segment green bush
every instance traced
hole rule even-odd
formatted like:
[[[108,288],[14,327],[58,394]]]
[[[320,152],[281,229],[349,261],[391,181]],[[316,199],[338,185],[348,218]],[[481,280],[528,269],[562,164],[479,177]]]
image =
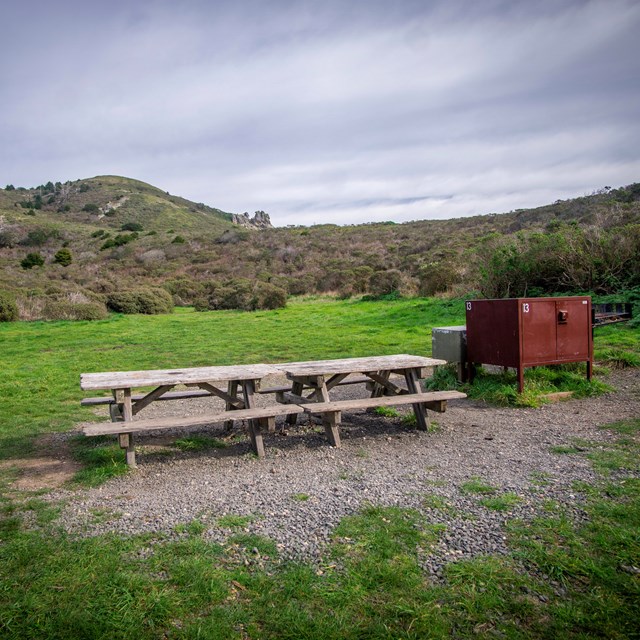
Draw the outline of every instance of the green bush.
[[[402,281],[402,275],[400,271],[396,269],[375,271],[370,277],[369,284],[369,291],[374,296],[387,296],[399,291]]]
[[[45,261],[43,256],[39,253],[35,252],[33,253],[29,253],[20,263],[23,269],[30,269],[36,266],[43,266]]]
[[[179,235],[177,235],[172,241],[173,244],[184,244],[186,241],[184,237]]]
[[[124,231],[132,231],[139,232],[143,230],[143,228],[142,224],[135,222],[127,222],[121,226],[121,230]]]
[[[113,311],[126,314],[152,314],[171,313],[173,310],[173,300],[170,294],[163,289],[153,288],[142,288],[135,290],[114,292],[107,295],[106,303],[108,308]]]
[[[197,301],[201,305],[204,298],[204,308],[207,308],[204,283],[193,280],[185,275],[180,277],[166,281],[162,286],[173,296],[174,302],[177,306],[192,305],[196,305]]]
[[[207,309],[216,310],[228,310],[232,309],[250,311],[261,309],[271,309],[282,308],[286,306],[287,294],[285,290],[270,283],[259,281],[251,281],[247,279],[238,279],[227,282],[223,285],[218,283],[208,283],[206,302],[202,299],[196,300],[196,309],[201,310]]]
[[[68,248],[62,248],[55,254],[54,258],[54,262],[61,265],[65,267],[70,265],[72,263],[73,259],[71,252]]]
[[[129,234],[117,234],[114,238],[110,238],[101,246],[101,250],[125,245],[139,237],[138,232],[133,232]]]
[[[108,314],[105,306],[94,302],[78,303],[65,300],[50,300],[45,303],[43,310],[43,320],[100,320],[106,318]]]
[[[91,213],[95,213],[99,211],[99,208],[97,204],[93,203],[88,203],[83,206],[82,211]]]
[[[55,239],[60,237],[59,232],[55,229],[44,227],[38,227],[28,232],[26,238],[20,243],[26,246],[33,246],[35,247],[45,245],[49,239]]]
[[[18,320],[18,308],[14,297],[9,293],[4,291],[0,291],[0,322],[10,322]]]
[[[285,308],[287,300],[287,294],[285,290],[271,283],[259,281],[255,283],[254,292],[254,297],[252,303],[254,309],[270,309]]]

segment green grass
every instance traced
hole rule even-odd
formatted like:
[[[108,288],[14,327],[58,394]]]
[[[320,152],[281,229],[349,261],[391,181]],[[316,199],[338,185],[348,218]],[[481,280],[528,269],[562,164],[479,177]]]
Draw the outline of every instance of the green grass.
[[[515,493],[508,492],[497,496],[484,498],[479,501],[481,505],[491,510],[500,511],[508,511],[522,502],[522,499]]]
[[[395,418],[400,416],[399,412],[395,408],[391,407],[377,407],[374,409],[374,413],[379,416],[390,418]]]
[[[83,468],[75,474],[71,483],[90,487],[98,486],[110,478],[125,474],[129,470],[126,464],[121,450],[118,445],[114,443],[114,439],[107,436],[92,437],[78,436],[72,439],[72,451],[75,459],[83,464]]]
[[[172,445],[183,451],[195,452],[202,451],[206,451],[212,449],[224,448],[228,445],[222,441],[216,438],[205,436],[189,436],[191,437],[179,438]]]
[[[640,420],[630,420],[606,426],[619,437],[614,441],[576,444],[566,455],[583,455],[599,473],[597,482],[576,486],[586,517],[576,524],[566,519],[562,504],[543,503],[547,513],[533,522],[512,521],[508,524],[510,553],[447,564],[444,583],[434,584],[423,569],[425,559],[446,531],[430,520],[427,509],[447,510],[447,503],[432,495],[424,497],[423,511],[371,504],[341,522],[321,560],[315,566],[283,560],[275,541],[244,531],[256,515],[225,515],[214,521],[229,536],[223,545],[208,541],[204,516],[180,526],[178,541],[162,535],[71,537],[58,527],[59,504],[35,496],[8,491],[16,470],[0,469],[0,638],[239,638],[292,639],[427,638],[628,638],[637,633],[636,622],[640,617],[640,588],[632,567],[640,567],[640,491],[637,436]],[[460,324],[462,317],[455,304],[416,300],[375,303],[316,301],[296,302],[284,311],[241,314],[231,312],[197,314],[187,311],[160,317],[114,317],[100,323],[41,323],[0,325],[2,379],[0,383],[0,456],[24,456],[34,435],[70,428],[76,421],[96,419],[91,410],[79,407],[79,372],[368,355],[399,352],[430,353],[430,325]],[[76,480],[93,486],[126,471],[121,452],[112,438],[79,438],[71,443],[76,456],[87,466]],[[477,502],[510,500],[481,478],[473,478],[459,489],[478,497]],[[638,339],[619,326],[602,333],[611,345],[621,336],[635,344]],[[121,514],[95,510],[93,522],[105,522]],[[542,487],[551,479],[543,473],[531,476],[531,483]]]
[[[551,366],[525,369],[525,386],[522,394],[518,394],[516,374],[512,371],[501,373],[489,373],[483,367],[479,367],[473,384],[461,384],[456,380],[455,367],[451,366],[439,368],[434,378],[427,383],[428,389],[458,389],[464,392],[471,398],[484,401],[491,404],[502,406],[537,407],[546,402],[544,395],[560,391],[571,391],[574,398],[593,396],[611,390],[608,386],[596,378],[589,382],[586,378],[585,365],[577,364]]]
[[[496,492],[497,488],[478,477],[475,477],[460,485],[460,492],[468,494],[492,494]]]
[[[295,501],[302,502],[308,501],[310,498],[309,494],[303,493],[296,493],[291,496],[291,499]]]

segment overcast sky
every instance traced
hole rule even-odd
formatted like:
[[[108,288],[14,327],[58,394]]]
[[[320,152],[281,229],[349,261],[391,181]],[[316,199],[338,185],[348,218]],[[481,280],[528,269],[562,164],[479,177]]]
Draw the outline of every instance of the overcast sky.
[[[640,0],[563,1],[340,0],[304,1],[47,0],[2,2],[3,37],[0,41],[0,183],[24,186],[110,174],[137,178],[178,195],[232,212],[266,210],[276,225],[450,218],[533,206],[588,193],[598,188],[640,181]]]

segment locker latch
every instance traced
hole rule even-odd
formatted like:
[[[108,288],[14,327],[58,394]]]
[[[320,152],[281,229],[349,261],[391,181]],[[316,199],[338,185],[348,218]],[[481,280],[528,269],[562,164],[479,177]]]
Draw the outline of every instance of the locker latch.
[[[568,319],[568,311],[564,310],[559,310],[558,313],[558,324],[566,324]]]

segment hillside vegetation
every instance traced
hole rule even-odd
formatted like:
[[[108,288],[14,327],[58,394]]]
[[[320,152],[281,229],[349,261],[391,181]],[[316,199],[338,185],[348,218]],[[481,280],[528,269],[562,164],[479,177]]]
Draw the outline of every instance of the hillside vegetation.
[[[9,187],[0,191],[0,288],[16,299],[21,318],[56,317],[98,317],[110,294],[144,288],[147,295],[160,295],[158,287],[170,293],[177,304],[194,304],[198,308],[272,308],[283,305],[287,295],[334,293],[346,298],[355,295],[478,295],[494,297],[585,291],[601,294],[617,293],[640,286],[640,183],[617,189],[607,187],[590,196],[558,202],[540,208],[450,220],[344,226],[327,225],[249,230],[232,223],[232,214],[179,198],[140,182],[124,178],[105,176],[63,184],[48,183],[32,190]],[[86,306],[81,314],[66,313],[78,304]],[[55,313],[42,311],[53,306]]]

